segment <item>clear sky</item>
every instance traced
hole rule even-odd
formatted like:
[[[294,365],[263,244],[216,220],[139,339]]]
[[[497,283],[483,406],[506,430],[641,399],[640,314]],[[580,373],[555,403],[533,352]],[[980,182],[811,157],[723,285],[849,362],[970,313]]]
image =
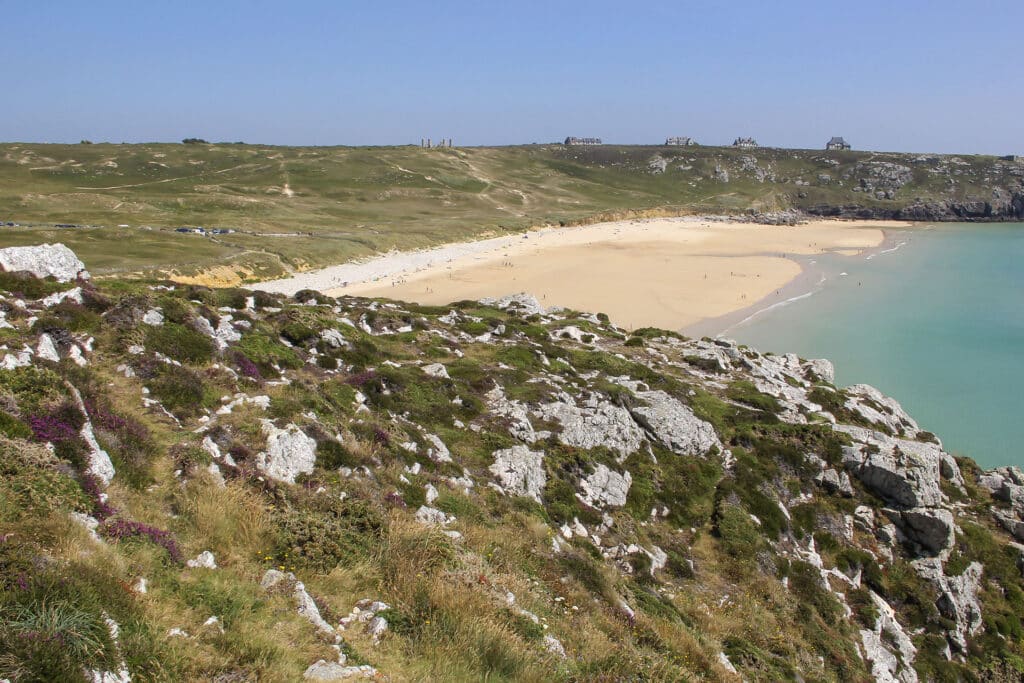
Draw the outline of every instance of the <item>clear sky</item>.
[[[0,0],[0,141],[174,141],[193,136],[210,140],[290,144],[401,144],[448,136],[465,145],[549,142],[569,135],[596,136],[613,143],[659,143],[668,135],[689,135],[706,144],[729,144],[737,135],[750,135],[766,146],[819,147],[832,135],[842,135],[860,149],[978,153],[1024,153],[1024,72],[1021,65],[1023,0],[815,0],[498,1],[352,2],[325,0],[252,0],[160,1]]]

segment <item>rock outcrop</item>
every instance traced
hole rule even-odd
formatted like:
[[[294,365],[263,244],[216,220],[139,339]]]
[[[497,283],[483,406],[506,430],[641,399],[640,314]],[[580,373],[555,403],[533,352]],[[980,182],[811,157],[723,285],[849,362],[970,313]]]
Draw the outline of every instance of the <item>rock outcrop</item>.
[[[312,473],[316,463],[316,441],[304,433],[300,428],[293,424],[287,425],[285,429],[278,429],[270,420],[262,420],[263,431],[267,438],[265,451],[258,454],[256,462],[257,468],[271,479],[286,483],[294,483],[298,475]]]
[[[505,494],[530,497],[539,502],[546,482],[546,475],[543,464],[543,453],[532,451],[525,446],[518,445],[494,452],[494,462],[489,469],[497,480],[496,487]]]
[[[67,282],[77,279],[89,279],[89,274],[83,263],[72,250],[61,243],[32,246],[0,248],[0,268],[8,272],[27,272],[39,278],[53,277],[59,282]]]

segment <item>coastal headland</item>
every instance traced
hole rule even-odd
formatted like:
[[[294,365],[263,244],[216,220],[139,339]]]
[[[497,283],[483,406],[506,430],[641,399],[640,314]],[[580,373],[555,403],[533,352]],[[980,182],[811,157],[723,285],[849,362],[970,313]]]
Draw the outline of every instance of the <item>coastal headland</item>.
[[[803,266],[794,258],[828,252],[852,255],[883,244],[886,228],[905,227],[905,222],[813,220],[794,226],[776,226],[726,220],[718,217],[685,217],[610,222],[571,228],[547,228],[518,235],[448,245],[414,252],[394,252],[357,263],[344,264],[254,286],[262,290],[288,294],[307,288],[333,295],[384,297],[430,305],[528,292],[546,306],[605,312],[615,324],[631,329],[648,326],[678,329],[745,309],[780,291],[800,275]]]

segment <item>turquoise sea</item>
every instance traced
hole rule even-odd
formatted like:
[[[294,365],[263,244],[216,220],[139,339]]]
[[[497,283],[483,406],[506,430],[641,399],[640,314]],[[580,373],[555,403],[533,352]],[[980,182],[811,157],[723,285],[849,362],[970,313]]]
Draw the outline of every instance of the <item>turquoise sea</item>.
[[[722,333],[762,351],[795,352],[804,358],[825,357],[835,362],[837,384],[870,383],[899,401],[924,429],[935,432],[950,452],[970,456],[985,468],[1011,464],[1024,465],[1024,224],[942,224],[889,232],[888,244],[872,253],[851,257],[828,255],[808,259],[804,296],[762,312]]]

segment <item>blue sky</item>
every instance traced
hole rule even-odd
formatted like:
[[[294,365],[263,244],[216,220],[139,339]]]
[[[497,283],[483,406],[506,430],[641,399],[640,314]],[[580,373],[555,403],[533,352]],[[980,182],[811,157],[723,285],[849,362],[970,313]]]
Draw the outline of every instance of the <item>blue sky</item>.
[[[213,140],[290,144],[400,144],[447,136],[464,145],[545,142],[571,135],[598,136],[611,143],[657,143],[669,135],[689,135],[706,144],[726,144],[739,135],[751,135],[767,146],[818,147],[831,135],[843,135],[860,149],[1024,154],[1024,110],[1019,31],[1024,22],[1024,3],[1019,0],[844,2],[769,1],[545,2],[369,2],[262,0],[150,2],[0,0],[0,84],[0,139],[26,141],[174,141],[191,135]]]

